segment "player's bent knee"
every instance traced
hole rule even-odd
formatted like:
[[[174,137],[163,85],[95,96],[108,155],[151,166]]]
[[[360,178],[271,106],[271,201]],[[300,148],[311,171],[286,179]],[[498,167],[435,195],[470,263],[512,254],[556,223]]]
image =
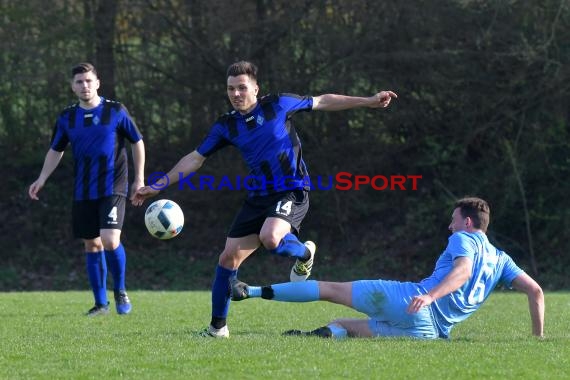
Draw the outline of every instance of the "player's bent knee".
[[[319,281],[319,293],[320,299],[331,302],[344,305],[352,308],[352,282],[345,282],[341,283],[337,282],[327,282]]]
[[[83,240],[85,253],[86,252],[99,252],[103,250],[103,245],[100,238],[97,238],[93,239],[85,239]]]
[[[268,234],[263,234],[259,237],[262,244],[265,248],[269,250],[273,250],[277,248],[282,238],[276,235],[271,233],[266,233]]]
[[[120,244],[120,240],[116,239],[111,239],[105,240],[107,239],[102,239],[102,245],[104,249],[109,251],[114,250],[118,248]]]
[[[121,230],[111,229],[102,229],[100,236],[102,244],[105,250],[113,250],[117,249],[120,244]]]
[[[233,251],[229,251],[225,250],[220,254],[218,264],[227,269],[234,269],[238,268],[242,261],[239,256],[237,252]]]

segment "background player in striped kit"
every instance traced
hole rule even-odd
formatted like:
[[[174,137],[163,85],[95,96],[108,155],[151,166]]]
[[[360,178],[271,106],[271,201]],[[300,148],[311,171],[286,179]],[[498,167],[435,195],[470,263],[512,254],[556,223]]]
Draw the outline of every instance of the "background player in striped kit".
[[[30,185],[29,192],[31,199],[38,200],[38,193],[44,186],[46,181],[59,164],[67,145],[71,143],[74,160],[74,198],[72,212],[72,219],[74,236],[83,239],[88,277],[95,299],[95,306],[88,311],[87,315],[92,316],[106,314],[110,311],[106,291],[107,266],[112,274],[116,310],[118,314],[128,314],[132,307],[126,291],[125,279],[126,269],[126,253],[120,239],[125,212],[125,205],[128,194],[128,166],[125,139],[131,144],[134,164],[134,178],[131,190],[132,192],[144,186],[145,149],[141,134],[125,107],[118,102],[106,99],[97,94],[100,84],[95,67],[89,63],[80,63],[71,69],[71,87],[78,99],[77,103],[63,110],[56,121],[50,147],[46,155],[41,173],[35,182]],[[143,202],[131,198],[133,205],[140,206]]]

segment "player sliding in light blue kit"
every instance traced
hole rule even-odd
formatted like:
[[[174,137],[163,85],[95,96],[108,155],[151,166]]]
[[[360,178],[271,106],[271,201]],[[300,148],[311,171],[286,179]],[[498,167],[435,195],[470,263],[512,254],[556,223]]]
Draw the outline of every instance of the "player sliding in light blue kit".
[[[311,335],[336,338],[357,337],[405,336],[424,339],[448,338],[454,325],[466,319],[481,306],[495,287],[500,284],[527,293],[533,334],[542,337],[544,320],[544,297],[541,287],[515,264],[511,257],[491,244],[486,235],[490,212],[487,202],[479,198],[464,198],[456,202],[449,227],[452,233],[446,248],[437,261],[432,275],[418,283],[381,280],[367,280],[343,283],[312,281],[301,283],[287,283],[261,287],[250,286],[236,279],[231,280],[232,300],[238,301],[248,298],[259,297],[270,300],[290,302],[308,302],[322,300],[344,305],[368,315],[369,319],[338,319],[325,326],[312,331],[288,330],[285,335]]]
[[[198,147],[179,161],[167,174],[167,182],[171,185],[197,171],[207,158],[223,147],[232,146],[238,148],[249,168],[252,181],[248,186],[249,194],[235,218],[226,239],[225,247],[219,258],[212,287],[212,314],[210,324],[203,334],[208,337],[225,338],[230,337],[226,321],[230,305],[229,280],[237,275],[241,263],[262,245],[273,254],[297,259],[290,273],[290,281],[304,281],[310,276],[316,247],[313,242],[302,243],[298,238],[301,224],[308,210],[310,185],[307,168],[303,159],[301,142],[291,122],[292,115],[302,111],[336,111],[360,107],[386,108],[396,94],[390,91],[382,91],[370,97],[356,97],[333,94],[326,94],[312,97],[284,93],[265,96],[258,99],[257,67],[250,62],[241,61],[230,65],[227,71],[227,94],[233,109],[218,119],[212,126],[209,133]],[[137,199],[141,200],[158,194],[158,187],[152,184],[137,191]]]

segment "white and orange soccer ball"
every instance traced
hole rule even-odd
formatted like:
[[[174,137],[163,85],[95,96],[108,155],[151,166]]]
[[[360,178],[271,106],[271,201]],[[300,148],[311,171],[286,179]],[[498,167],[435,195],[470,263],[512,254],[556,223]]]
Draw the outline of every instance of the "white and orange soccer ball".
[[[155,237],[162,240],[168,240],[178,235],[181,231],[184,225],[184,215],[182,210],[176,202],[166,199],[162,199],[154,202],[147,207],[145,214],[145,224],[150,234]]]

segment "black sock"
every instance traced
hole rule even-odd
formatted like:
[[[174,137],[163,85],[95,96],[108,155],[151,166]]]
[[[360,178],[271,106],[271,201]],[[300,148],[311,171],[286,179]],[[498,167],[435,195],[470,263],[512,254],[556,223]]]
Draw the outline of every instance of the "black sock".
[[[274,292],[271,286],[263,286],[261,290],[261,298],[270,300],[274,298]]]
[[[311,253],[309,249],[307,248],[305,248],[305,252],[303,257],[301,259],[302,261],[306,261],[310,259],[311,257]]]
[[[211,322],[211,326],[217,329],[224,328],[222,327],[226,326],[226,318],[216,317],[212,317]]]

